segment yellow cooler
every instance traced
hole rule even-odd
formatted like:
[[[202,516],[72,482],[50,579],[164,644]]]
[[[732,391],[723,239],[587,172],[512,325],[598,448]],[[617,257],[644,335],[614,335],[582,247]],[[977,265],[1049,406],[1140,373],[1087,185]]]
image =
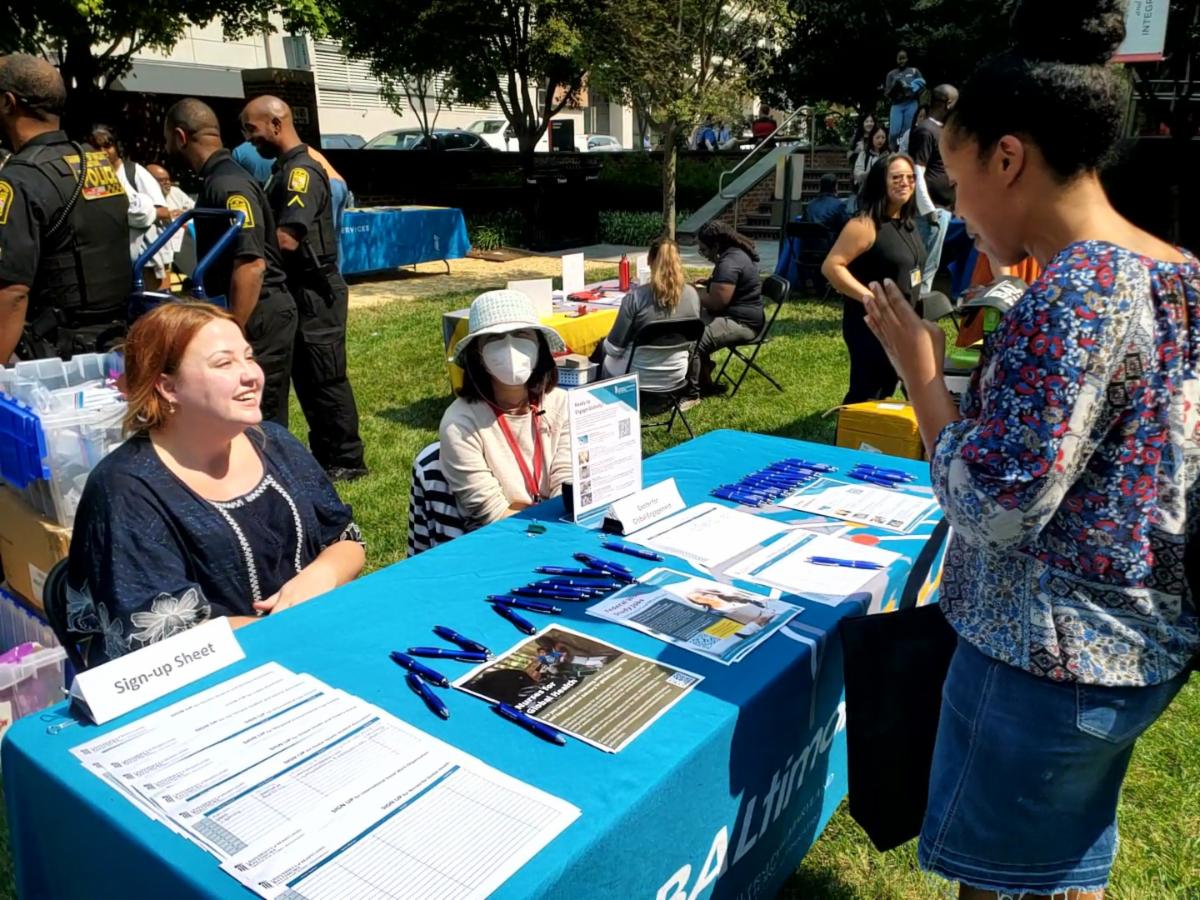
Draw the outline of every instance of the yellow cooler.
[[[909,403],[885,401],[871,401],[842,407],[839,411],[836,444],[840,447],[914,459],[924,459],[924,450],[913,409]]]

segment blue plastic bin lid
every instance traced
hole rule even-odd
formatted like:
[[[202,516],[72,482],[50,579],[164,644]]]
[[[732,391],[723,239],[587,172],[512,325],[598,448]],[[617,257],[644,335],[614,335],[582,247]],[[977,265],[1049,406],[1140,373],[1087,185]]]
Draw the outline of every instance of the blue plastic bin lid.
[[[0,394],[0,477],[19,489],[23,489],[36,480],[49,479],[51,473],[44,461],[47,456],[47,446],[40,418],[28,407],[6,394]]]

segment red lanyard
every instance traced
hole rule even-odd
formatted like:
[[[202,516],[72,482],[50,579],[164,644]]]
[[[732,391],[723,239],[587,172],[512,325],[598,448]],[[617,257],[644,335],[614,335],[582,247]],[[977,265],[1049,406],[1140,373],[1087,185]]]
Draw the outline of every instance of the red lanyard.
[[[541,500],[540,485],[544,463],[543,450],[538,424],[539,411],[536,405],[530,404],[531,431],[534,449],[533,454],[533,467],[531,471],[501,409],[493,406],[499,426],[519,467],[532,503],[537,503]]]

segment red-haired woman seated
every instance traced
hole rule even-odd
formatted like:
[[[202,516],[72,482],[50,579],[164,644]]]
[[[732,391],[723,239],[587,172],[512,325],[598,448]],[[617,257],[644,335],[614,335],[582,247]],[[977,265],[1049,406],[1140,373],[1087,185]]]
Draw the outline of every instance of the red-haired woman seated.
[[[286,429],[263,420],[259,407],[264,375],[231,315],[207,303],[171,303],[143,316],[130,330],[125,346],[125,389],[130,403],[125,425],[129,440],[99,463],[88,479],[77,514],[68,570],[68,626],[86,637],[83,652],[89,665],[99,664],[218,616],[231,617],[234,627],[316,597],[356,577],[365,562],[362,541],[349,507],[341,501],[318,463]]]

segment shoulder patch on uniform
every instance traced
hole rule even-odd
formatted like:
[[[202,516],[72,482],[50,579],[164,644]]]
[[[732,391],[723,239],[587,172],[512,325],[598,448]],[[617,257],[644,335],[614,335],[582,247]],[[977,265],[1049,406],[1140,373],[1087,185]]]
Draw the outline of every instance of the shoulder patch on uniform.
[[[242,229],[253,229],[256,223],[254,219],[253,208],[246,196],[239,194],[230,194],[226,201],[226,208],[232,211],[239,211],[245,214],[245,218],[242,224]]]
[[[297,166],[290,171],[288,185],[288,190],[298,193],[306,193],[309,185],[309,172],[303,167]]]
[[[5,180],[0,180],[0,226],[6,224],[13,201],[13,189],[10,183]]]

